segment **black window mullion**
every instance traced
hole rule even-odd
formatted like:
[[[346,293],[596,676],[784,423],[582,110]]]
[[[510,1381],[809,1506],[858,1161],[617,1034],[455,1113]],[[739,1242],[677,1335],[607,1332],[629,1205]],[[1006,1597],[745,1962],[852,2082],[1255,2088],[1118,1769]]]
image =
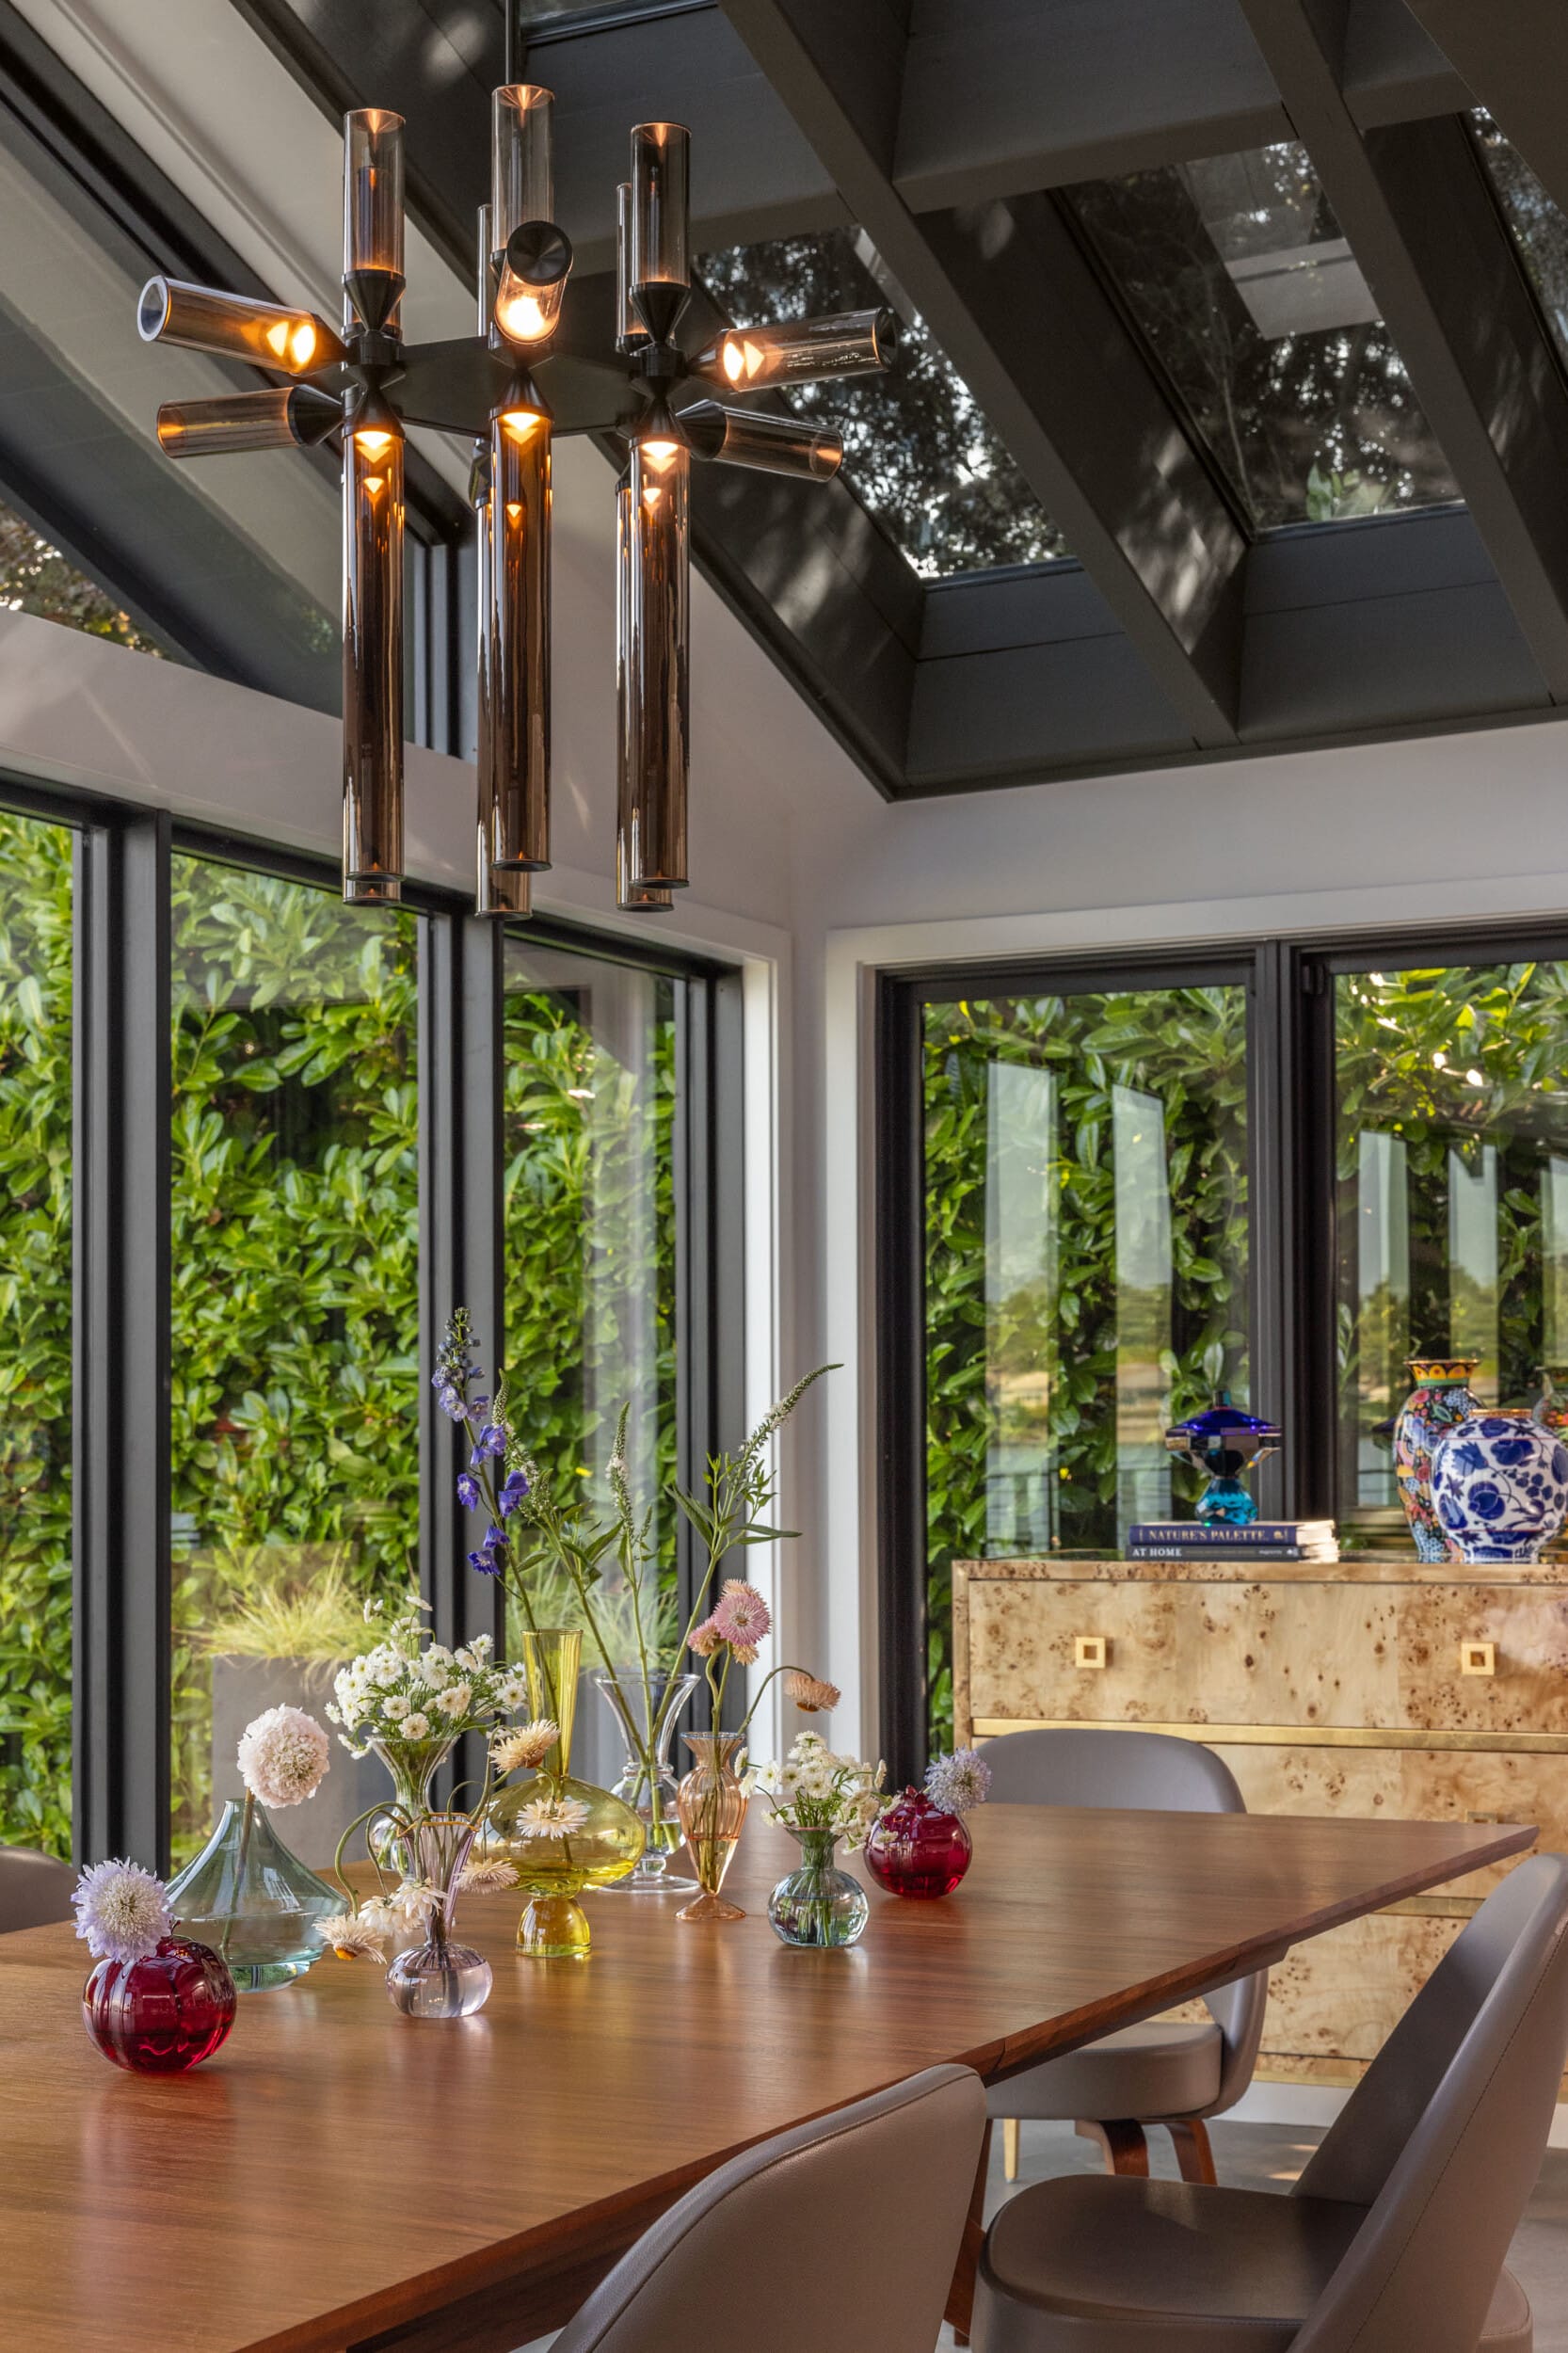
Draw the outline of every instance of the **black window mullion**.
[[[492,1379],[504,1359],[503,1218],[503,938],[498,924],[454,913],[425,916],[420,941],[418,1056],[420,1108],[420,1574],[434,1638],[452,1646],[487,1632],[500,1649],[504,1636],[504,1595],[468,1567],[466,1556],[483,1534],[483,1520],[458,1506],[454,1483],[466,1460],[465,1433],[440,1409],[429,1377],[445,1321],[456,1305],[469,1308],[479,1341],[479,1363]],[[460,1781],[483,1774],[482,1744],[475,1740],[452,1769]]]
[[[920,1028],[926,991],[920,984],[879,974],[875,1008],[875,1186],[874,1287],[877,1342],[877,1460],[878,1593],[880,1627],[880,1745],[893,1788],[920,1778],[927,1757],[926,1594],[928,1539],[924,1189],[925,1185]]]
[[[73,1501],[74,1533],[75,1842],[83,1859],[126,1854],[159,1871],[167,1867],[170,1833],[170,1245],[171,1117],[170,823],[165,812],[130,813],[89,823],[78,845],[75,924],[74,1357]]]

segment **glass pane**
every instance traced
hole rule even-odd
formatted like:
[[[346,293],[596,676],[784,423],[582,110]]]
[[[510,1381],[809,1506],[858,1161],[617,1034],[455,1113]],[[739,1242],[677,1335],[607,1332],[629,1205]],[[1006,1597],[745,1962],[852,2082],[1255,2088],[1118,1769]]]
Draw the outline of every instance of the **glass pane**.
[[[845,449],[840,475],[923,578],[1046,560],[1067,553],[1063,538],[929,331],[888,280],[879,257],[860,232],[841,230],[699,255],[696,267],[704,284],[735,323],[746,325],[888,305],[901,313],[898,349],[883,376],[805,386],[789,397],[792,406],[842,432]]]
[[[162,651],[104,591],[11,510],[0,504],[0,607],[39,616],[154,655]]]
[[[617,1415],[629,1404],[628,1471],[638,1510],[650,1511],[663,1590],[674,1600],[675,1528],[664,1497],[676,1469],[676,1413],[674,1123],[678,986],[670,977],[507,937],[505,951],[504,1206],[507,1391],[515,1425],[559,1491],[585,1479],[602,1500]],[[618,1777],[623,1760],[602,1702],[584,1690],[578,1710],[572,1769],[605,1784]],[[566,1591],[541,1598],[535,1579],[536,1608],[548,1608],[551,1623],[577,1623]],[[624,1619],[610,1580],[600,1619],[612,1642]]]
[[[1237,1403],[1248,1402],[1246,990],[1227,985],[958,1000],[927,1005],[924,1032],[929,1690],[932,1742],[951,1738],[951,1568],[952,1559],[1116,1551],[1131,1520],[1185,1512],[1205,1481],[1164,1451],[1163,1430],[1227,1384]]]
[[[72,835],[65,828],[0,811],[0,1400],[4,1409],[0,1533],[0,1843],[43,1848],[69,1859],[72,1851]]]
[[[1475,109],[1469,118],[1479,152],[1515,243],[1560,360],[1568,365],[1568,220],[1522,157],[1484,109]]]
[[[1283,144],[1077,186],[1067,194],[1098,255],[1252,525],[1258,529],[1453,502],[1460,493],[1414,396],[1405,370],[1304,148]]]
[[[1485,1402],[1528,1404],[1541,1393],[1541,1367],[1568,1360],[1568,962],[1353,972],[1336,981],[1339,1491],[1342,1539],[1381,1549],[1410,1549],[1394,1478],[1389,1424],[1410,1386],[1405,1359],[1419,1352],[1479,1358],[1471,1386]]]
[[[336,1665],[360,1645],[364,1596],[403,1593],[417,1575],[418,1447],[416,918],[402,911],[366,920],[324,890],[184,856],[173,860],[173,1846],[179,1861],[202,1843],[220,1800],[240,1794],[233,1756],[238,1732],[262,1708],[290,1701],[322,1712]],[[312,1864],[329,1860],[338,1834],[385,1782],[372,1758],[359,1765],[338,1744],[320,1794],[288,1824],[288,1843]]]

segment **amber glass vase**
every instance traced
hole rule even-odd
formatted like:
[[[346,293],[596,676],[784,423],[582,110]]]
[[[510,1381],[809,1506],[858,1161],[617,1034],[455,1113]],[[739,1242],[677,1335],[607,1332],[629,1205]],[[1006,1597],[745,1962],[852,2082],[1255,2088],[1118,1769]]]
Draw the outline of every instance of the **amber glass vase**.
[[[741,1734],[716,1733],[684,1735],[686,1745],[697,1761],[680,1783],[678,1797],[679,1817],[701,1893],[677,1913],[678,1920],[700,1922],[727,1922],[744,1918],[744,1911],[723,1898],[721,1889],[738,1844],[748,1806],[748,1797],[732,1762],[743,1742]]]

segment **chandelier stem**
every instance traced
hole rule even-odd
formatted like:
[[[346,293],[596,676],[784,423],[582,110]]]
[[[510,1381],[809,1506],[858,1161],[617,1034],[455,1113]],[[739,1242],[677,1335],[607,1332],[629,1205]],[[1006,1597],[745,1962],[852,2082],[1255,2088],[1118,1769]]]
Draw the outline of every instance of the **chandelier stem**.
[[[687,885],[687,775],[689,719],[689,509],[690,451],[680,442],[663,440],[631,443],[627,544],[628,648],[625,688],[628,713],[629,879],[635,886],[673,888]]]
[[[344,436],[343,478],[344,544],[343,711],[344,722],[344,887],[345,898],[358,903],[392,903],[400,899],[403,864],[403,599],[405,511],[404,448],[400,435],[376,431]]]
[[[551,423],[541,410],[518,403],[499,410],[491,422],[489,458],[491,535],[489,650],[491,672],[488,706],[491,783],[491,864],[502,870],[539,871],[550,866],[550,555],[552,492]]]

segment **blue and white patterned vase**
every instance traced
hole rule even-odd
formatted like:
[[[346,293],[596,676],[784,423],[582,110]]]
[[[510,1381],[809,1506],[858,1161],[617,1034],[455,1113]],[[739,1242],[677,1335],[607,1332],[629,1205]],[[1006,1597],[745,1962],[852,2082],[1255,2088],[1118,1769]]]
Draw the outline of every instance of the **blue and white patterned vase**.
[[[1467,1563],[1525,1563],[1536,1561],[1568,1517],[1568,1448],[1558,1433],[1527,1412],[1480,1410],[1441,1434],[1432,1451],[1432,1498],[1440,1526]]]

